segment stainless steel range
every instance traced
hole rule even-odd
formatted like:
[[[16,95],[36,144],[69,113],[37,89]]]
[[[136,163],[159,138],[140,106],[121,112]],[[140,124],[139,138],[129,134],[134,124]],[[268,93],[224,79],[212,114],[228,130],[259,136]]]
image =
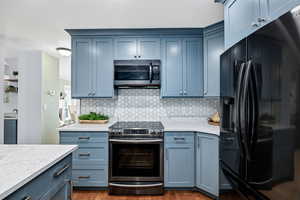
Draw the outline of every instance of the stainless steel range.
[[[109,162],[109,190],[110,194],[123,195],[134,194],[138,195],[157,194],[155,195],[163,194],[163,147],[164,143],[163,138],[164,128],[161,122],[117,122],[109,128],[109,139],[110,143]]]

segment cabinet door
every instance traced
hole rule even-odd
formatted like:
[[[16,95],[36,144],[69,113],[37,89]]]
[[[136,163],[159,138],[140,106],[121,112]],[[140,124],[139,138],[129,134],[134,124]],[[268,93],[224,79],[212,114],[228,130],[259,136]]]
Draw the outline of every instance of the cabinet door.
[[[162,87],[161,91],[163,97],[173,97],[182,96],[183,94],[183,73],[182,68],[183,70],[182,63],[182,40],[179,38],[168,38],[162,40]]]
[[[270,21],[274,20],[290,10],[291,9],[296,5],[297,5],[297,1],[298,1],[298,5],[300,2],[299,0],[264,0],[260,0],[262,5],[262,14],[261,12],[262,17],[268,21]]]
[[[192,145],[168,145],[165,149],[165,186],[168,187],[194,187],[194,146]]]
[[[201,38],[190,38],[188,39],[184,39],[183,42],[183,47],[184,45],[183,52],[183,86],[184,90],[183,91],[183,95],[186,97],[199,97],[203,96],[203,39]]]
[[[127,37],[123,37],[121,38],[117,38],[115,41],[115,59],[118,60],[122,60],[135,59],[139,58],[137,56],[137,39],[135,38]]]
[[[139,38],[138,41],[138,58],[141,59],[160,59],[160,38]]]
[[[259,0],[228,0],[225,4],[224,18],[225,20],[225,43],[226,49],[239,41],[254,31],[259,27],[258,19],[260,14],[259,4]]]
[[[204,37],[204,96],[220,96],[220,57],[224,50],[224,33],[223,31],[205,36]]]
[[[196,174],[196,183],[197,187],[216,196],[218,196],[219,190],[219,147],[218,138],[213,136],[211,136],[204,134],[197,134],[196,149],[197,147],[196,154],[196,163],[197,161],[196,167],[197,165]]]
[[[113,71],[113,40],[110,38],[102,38],[104,39],[98,38],[100,39],[95,39],[93,40],[94,52],[95,52],[94,57],[94,89],[95,95],[92,96],[95,97],[113,97],[114,95],[114,89],[113,84],[114,86],[113,80],[114,82]]]
[[[92,91],[92,81],[93,74],[92,70],[93,66],[92,61],[92,39],[84,38],[81,38],[77,39],[73,39],[72,44],[72,53],[73,51],[72,58],[72,98],[88,97]]]

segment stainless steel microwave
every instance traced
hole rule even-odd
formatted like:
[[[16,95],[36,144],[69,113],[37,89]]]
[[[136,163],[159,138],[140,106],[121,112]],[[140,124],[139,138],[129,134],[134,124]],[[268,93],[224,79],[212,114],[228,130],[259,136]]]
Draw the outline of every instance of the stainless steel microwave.
[[[137,88],[135,87],[144,88],[159,88],[160,86],[160,70],[161,66],[160,60],[115,60],[114,63],[114,84],[116,88]]]

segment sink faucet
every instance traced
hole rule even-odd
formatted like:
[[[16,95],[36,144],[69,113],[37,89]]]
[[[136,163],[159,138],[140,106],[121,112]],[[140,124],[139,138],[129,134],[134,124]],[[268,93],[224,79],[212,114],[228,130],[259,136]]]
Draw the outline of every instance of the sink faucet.
[[[18,114],[18,109],[13,109],[13,112],[16,114]]]

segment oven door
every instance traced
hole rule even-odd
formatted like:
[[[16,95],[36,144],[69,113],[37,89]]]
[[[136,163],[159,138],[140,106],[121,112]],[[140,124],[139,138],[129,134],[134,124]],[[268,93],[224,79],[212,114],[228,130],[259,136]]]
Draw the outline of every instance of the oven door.
[[[128,139],[130,140],[120,139],[110,139],[110,168],[109,178],[110,182],[162,182],[163,180],[163,139],[146,139],[136,140]]]

